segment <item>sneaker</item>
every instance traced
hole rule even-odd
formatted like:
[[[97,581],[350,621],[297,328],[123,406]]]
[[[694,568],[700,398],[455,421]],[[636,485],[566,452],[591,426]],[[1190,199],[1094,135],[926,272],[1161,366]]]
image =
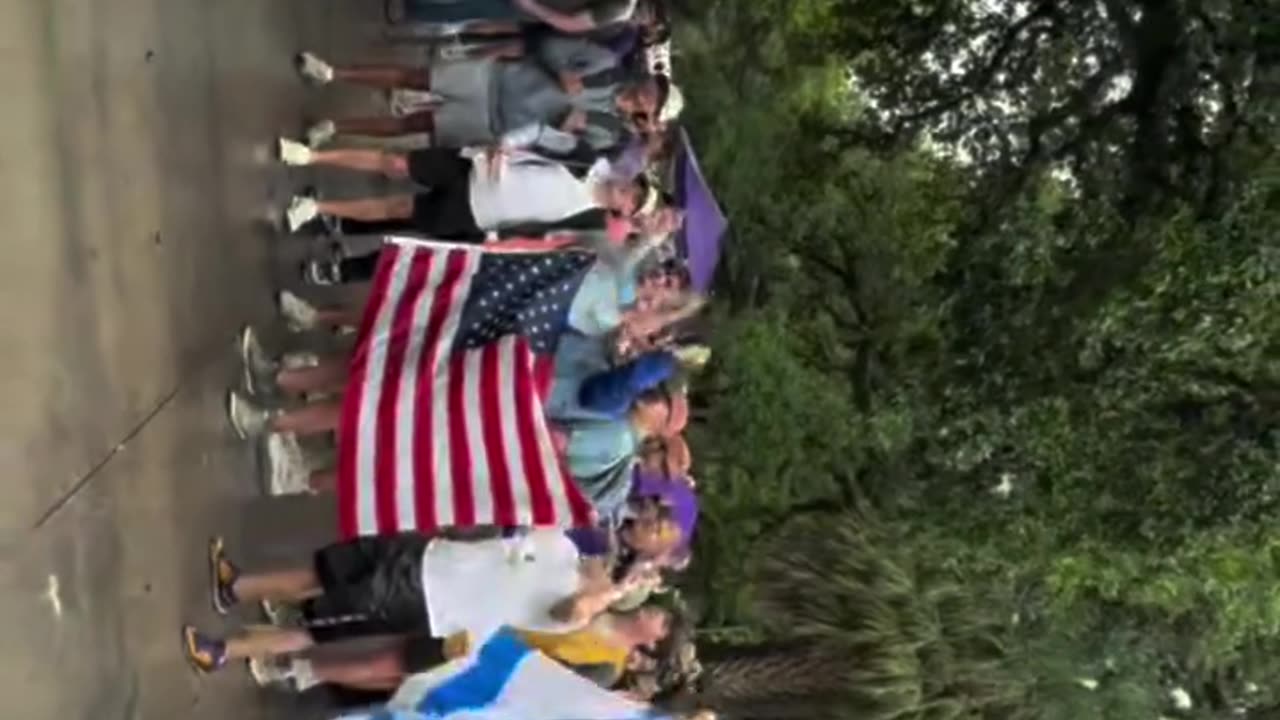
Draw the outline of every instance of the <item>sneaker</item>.
[[[294,370],[315,367],[320,364],[320,357],[317,353],[309,351],[292,351],[282,356],[281,363],[284,368]]]
[[[245,326],[241,332],[239,340],[239,348],[242,362],[244,386],[249,395],[256,395],[273,385],[277,369],[277,364],[263,348],[252,326]]]
[[[334,81],[334,67],[311,52],[303,52],[296,55],[295,62],[296,69],[303,78],[318,85],[324,85]]]
[[[310,303],[289,290],[282,290],[277,295],[277,303],[280,313],[286,321],[290,329],[295,332],[301,332],[313,329],[318,325],[318,310]]]
[[[184,657],[193,668],[202,673],[211,673],[222,668],[226,662],[226,642],[202,634],[194,627],[189,625],[183,627],[181,631]]]
[[[277,627],[305,627],[305,618],[299,606],[265,599],[260,602],[260,609],[269,623]]]
[[[337,132],[335,121],[325,119],[317,122],[308,127],[305,132],[308,144],[311,149],[318,148],[328,143],[336,136]]]
[[[467,59],[470,56],[472,48],[468,44],[464,43],[456,37],[453,41],[438,47],[437,52],[440,59],[447,61],[458,61]]]
[[[388,98],[389,107],[393,116],[402,117],[433,109],[443,102],[443,98],[439,95],[429,91],[400,88],[391,91]]]
[[[293,690],[293,680],[292,663],[286,660],[263,658],[252,658],[247,661],[247,668],[255,684],[260,687],[280,687]]]
[[[319,216],[318,202],[315,198],[303,196],[294,196],[285,214],[286,224],[289,232],[296,232],[303,226],[315,219]]]
[[[217,537],[210,540],[208,548],[211,605],[218,614],[225,615],[239,602],[234,590],[235,583],[240,575],[240,571],[226,556],[223,538]]]
[[[431,24],[427,31],[434,37],[452,37],[460,35],[468,29],[468,23],[464,21],[456,21],[452,22],[444,22]]]
[[[340,265],[332,259],[312,259],[303,262],[301,268],[303,280],[308,283],[321,286],[328,286],[342,284]]]
[[[269,493],[273,496],[281,496],[311,494],[309,480],[311,472],[295,433],[276,433],[269,436],[267,443],[267,454],[270,470]]]
[[[266,432],[273,414],[270,410],[260,407],[238,392],[231,390],[228,395],[227,411],[230,423],[237,434],[241,439],[247,439],[258,436]]]
[[[305,144],[282,137],[277,139],[277,150],[280,161],[287,166],[305,166],[312,163],[312,149]]]

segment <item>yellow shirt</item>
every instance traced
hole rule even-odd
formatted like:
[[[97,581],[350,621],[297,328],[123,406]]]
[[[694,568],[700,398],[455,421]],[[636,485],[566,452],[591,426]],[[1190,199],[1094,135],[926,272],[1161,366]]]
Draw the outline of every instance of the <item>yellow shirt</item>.
[[[524,642],[553,659],[564,664],[574,666],[611,666],[615,674],[615,679],[620,678],[625,671],[630,650],[611,643],[598,632],[589,627],[569,633],[547,633],[528,631],[519,631],[518,635]]]

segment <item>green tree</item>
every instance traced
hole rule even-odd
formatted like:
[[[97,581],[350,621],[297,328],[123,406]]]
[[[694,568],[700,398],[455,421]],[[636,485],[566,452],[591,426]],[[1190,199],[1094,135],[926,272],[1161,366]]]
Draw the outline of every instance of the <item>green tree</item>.
[[[1273,3],[1163,2],[1046,3],[852,2],[742,3],[725,0],[703,6],[704,22],[683,36],[677,72],[695,98],[688,120],[706,167],[733,222],[712,369],[698,387],[710,409],[694,436],[706,518],[691,581],[710,629],[733,625],[752,637],[796,614],[796,608],[752,604],[760,578],[747,567],[792,515],[820,522],[865,501],[894,532],[886,563],[939,569],[1006,601],[1005,658],[1016,657],[1033,708],[1044,717],[1144,717],[1173,712],[1169,692],[1183,690],[1192,700],[1189,718],[1266,712],[1276,704],[1273,660],[1280,645],[1280,561],[1270,525],[1277,503],[1280,319],[1280,160],[1277,155]],[[738,642],[739,669],[823,661],[808,643],[795,650],[784,635],[778,652],[756,657]],[[1098,683],[1083,695],[1073,677]]]
[[[703,645],[699,654],[704,667],[700,698],[705,703],[744,717],[797,717],[818,715],[868,719],[1021,718],[1024,689],[1006,669],[1001,624],[988,604],[970,596],[959,576],[905,553],[897,540],[865,515],[848,514],[821,519],[791,522],[770,541],[757,570],[762,616],[772,619],[771,638],[745,646]]]

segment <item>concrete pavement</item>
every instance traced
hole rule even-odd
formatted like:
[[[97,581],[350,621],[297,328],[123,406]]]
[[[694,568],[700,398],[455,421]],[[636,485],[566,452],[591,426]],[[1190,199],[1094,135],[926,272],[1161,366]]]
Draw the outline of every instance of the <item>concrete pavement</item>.
[[[0,277],[0,587],[0,695],[10,718],[160,719],[301,717],[311,712],[294,701],[253,690],[241,669],[202,679],[188,671],[178,654],[178,625],[189,618],[218,628],[206,599],[202,548],[209,534],[221,532],[256,564],[287,562],[330,534],[332,517],[324,503],[261,499],[253,449],[235,440],[222,416],[223,391],[236,377],[231,341],[241,322],[272,320],[271,291],[303,241],[273,239],[259,219],[301,181],[269,163],[269,141],[276,133],[297,133],[305,114],[338,102],[367,103],[371,96],[351,91],[332,98],[305,89],[292,74],[291,56],[304,47],[346,56],[377,52],[381,3],[376,0],[5,0],[0,8],[0,206],[6,223]]]

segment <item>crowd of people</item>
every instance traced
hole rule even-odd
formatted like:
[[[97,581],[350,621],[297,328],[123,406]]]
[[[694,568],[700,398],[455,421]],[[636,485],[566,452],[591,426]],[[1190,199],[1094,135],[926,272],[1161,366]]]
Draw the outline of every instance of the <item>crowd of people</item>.
[[[414,183],[415,193],[335,200],[308,193],[293,197],[284,213],[283,230],[298,233],[388,236],[582,257],[580,281],[554,322],[553,378],[540,409],[563,466],[592,510],[592,526],[459,527],[354,536],[320,548],[307,566],[259,572],[242,569],[219,538],[209,546],[210,594],[219,614],[243,605],[259,606],[270,622],[224,636],[188,626],[181,629],[185,655],[200,672],[214,672],[241,660],[260,684],[300,691],[323,683],[376,693],[392,690],[407,676],[468,653],[497,628],[512,628],[526,644],[602,685],[647,700],[656,688],[632,681],[663,662],[683,621],[664,590],[689,560],[698,513],[690,450],[683,436],[691,414],[685,382],[709,357],[688,326],[703,304],[674,241],[684,216],[666,187],[684,97],[667,73],[654,68],[653,51],[668,42],[668,17],[661,0],[405,0],[405,17],[430,29],[425,63],[410,65],[339,64],[305,51],[296,59],[300,77],[311,84],[352,83],[393,92],[386,116],[321,120],[299,139],[279,138],[278,155],[283,165],[347,168]],[[267,351],[252,327],[240,335],[244,385],[229,391],[228,419],[241,438],[264,441],[273,495],[337,492],[340,473],[307,449],[313,436],[340,437],[356,431],[342,420],[351,371],[349,356]],[[292,330],[360,338],[364,307],[320,307],[289,289],[279,292],[279,310]],[[329,238],[301,270],[310,285],[361,284],[373,279],[386,250],[354,254]],[[426,135],[424,147],[407,151],[341,147],[346,136],[391,137]]]

